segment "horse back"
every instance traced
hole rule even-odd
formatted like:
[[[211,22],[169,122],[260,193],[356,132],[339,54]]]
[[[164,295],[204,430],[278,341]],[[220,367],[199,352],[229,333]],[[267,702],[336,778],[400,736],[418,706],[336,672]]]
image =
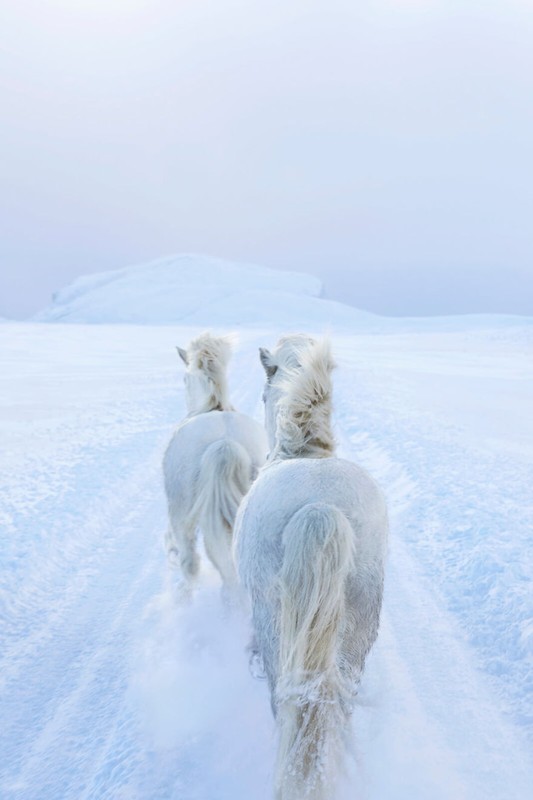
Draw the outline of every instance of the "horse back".
[[[257,586],[267,585],[279,571],[283,555],[282,539],[283,533],[293,516],[306,506],[320,501],[333,507],[346,517],[352,528],[359,567],[372,564],[380,571],[385,555],[388,529],[386,502],[380,488],[367,472],[357,465],[343,459],[332,457],[316,459],[294,459],[276,462],[262,471],[246,497],[239,516],[237,554],[242,570],[242,576],[247,584],[249,580]]]
[[[241,445],[249,455],[255,472],[262,466],[266,458],[267,446],[266,435],[261,425],[251,418],[238,412],[222,411],[212,411],[186,419],[175,431],[165,453],[163,464],[166,491],[168,496],[185,495],[191,491],[197,476],[203,454],[213,443],[222,440],[231,440]]]

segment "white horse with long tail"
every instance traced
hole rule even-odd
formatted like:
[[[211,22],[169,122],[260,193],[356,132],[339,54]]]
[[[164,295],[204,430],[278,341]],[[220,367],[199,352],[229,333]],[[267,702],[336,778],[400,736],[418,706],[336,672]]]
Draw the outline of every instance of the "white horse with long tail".
[[[238,507],[266,459],[267,443],[264,429],[258,422],[234,409],[229,400],[226,371],[231,352],[231,337],[214,337],[206,332],[190,342],[187,350],[176,348],[186,367],[185,381],[188,415],[174,433],[165,453],[163,462],[164,482],[168,505],[169,524],[165,542],[170,564],[180,567],[187,589],[192,588],[199,569],[199,559],[196,546],[197,527],[202,531],[206,554],[220,574],[225,591],[231,594],[236,588],[237,580],[232,551],[232,532]]]
[[[335,457],[335,445],[330,423],[333,363],[328,341],[316,342],[302,335],[282,338],[273,354],[262,348],[261,359],[267,375],[264,397],[267,427],[272,450],[269,459],[240,508],[235,525],[235,548],[238,571],[251,600],[255,643],[269,683],[279,736],[276,775],[276,800],[332,800],[349,736],[350,718],[365,659],[377,635],[382,598],[384,566],[388,528],[386,504],[382,493],[372,478],[354,463]]]

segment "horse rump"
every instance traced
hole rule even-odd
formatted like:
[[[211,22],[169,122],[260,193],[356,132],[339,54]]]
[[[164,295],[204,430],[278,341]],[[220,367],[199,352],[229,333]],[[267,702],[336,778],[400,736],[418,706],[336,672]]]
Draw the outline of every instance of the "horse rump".
[[[201,458],[197,485],[198,489],[195,502],[190,517],[196,520],[202,532],[207,555],[219,572],[227,588],[235,586],[237,582],[236,572],[232,554],[232,532],[238,508],[252,481],[252,460],[245,448],[236,441],[226,438],[214,442],[207,447]]]

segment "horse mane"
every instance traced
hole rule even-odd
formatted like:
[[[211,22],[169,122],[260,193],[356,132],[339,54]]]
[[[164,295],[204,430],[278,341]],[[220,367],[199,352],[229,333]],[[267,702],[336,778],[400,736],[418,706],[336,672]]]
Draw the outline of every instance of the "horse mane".
[[[335,451],[335,444],[331,426],[332,383],[331,373],[335,365],[332,356],[329,340],[316,341],[308,337],[306,346],[301,336],[296,352],[286,349],[286,363],[291,360],[298,363],[284,368],[278,387],[282,393],[278,406],[278,414],[276,436],[277,444],[270,460],[298,458],[325,458],[333,455]],[[280,353],[276,350],[276,360]],[[285,337],[287,341],[293,337]]]
[[[187,351],[188,368],[201,371],[208,380],[211,393],[205,411],[217,410],[224,411],[230,411],[234,410],[229,400],[226,375],[226,370],[231,356],[234,337],[230,335],[222,336],[213,336],[208,332],[204,332],[190,342]]]
[[[298,333],[281,336],[272,355],[276,368],[283,372],[281,373],[301,368],[301,355],[310,347],[316,345],[316,340],[306,334]]]

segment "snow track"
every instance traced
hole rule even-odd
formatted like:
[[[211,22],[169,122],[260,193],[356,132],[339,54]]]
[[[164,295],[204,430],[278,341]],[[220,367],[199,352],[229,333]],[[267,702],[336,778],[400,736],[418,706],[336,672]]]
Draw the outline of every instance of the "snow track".
[[[178,372],[172,346],[186,343],[195,330],[4,325],[12,332],[0,364],[12,401],[3,407],[2,428],[7,446],[0,461],[2,545],[0,561],[0,796],[9,800],[270,800],[274,741],[266,686],[249,678],[244,650],[247,626],[221,608],[216,577],[204,564],[201,589],[191,607],[181,607],[161,547],[166,521],[160,459],[175,422],[184,415]],[[527,625],[532,564],[523,556],[531,546],[530,474],[519,435],[490,424],[490,438],[479,435],[469,421],[439,404],[439,391],[428,391],[427,362],[456,377],[465,364],[464,339],[435,341],[435,359],[416,352],[416,335],[406,355],[406,338],[342,337],[334,342],[340,365],[335,377],[336,423],[340,454],[365,465],[385,488],[391,511],[391,542],[381,634],[369,661],[354,719],[356,754],[345,789],[346,800],[527,800],[533,778],[530,755],[531,719]],[[244,332],[231,371],[232,396],[238,409],[259,417],[262,379],[256,346],[273,344],[277,333]],[[476,362],[481,381],[509,381],[494,354]],[[522,352],[511,335],[501,345],[507,371],[523,372]],[[482,333],[473,344],[485,353]]]
[[[24,628],[25,636],[14,629],[3,652],[2,675],[7,702],[0,746],[9,763],[14,785],[22,787],[20,797],[80,797],[81,779],[90,774],[90,767],[116,723],[129,679],[127,653],[146,602],[159,586],[163,564],[160,551],[164,518],[160,490],[161,442],[148,454],[137,436],[127,455],[135,454],[135,463],[126,476],[109,484],[86,506],[87,493],[78,493],[81,508],[71,507],[67,520],[61,517],[47,533],[60,547],[52,560],[46,547],[25,575],[12,615]],[[57,766],[69,767],[63,775]],[[119,454],[114,453],[115,468]]]

